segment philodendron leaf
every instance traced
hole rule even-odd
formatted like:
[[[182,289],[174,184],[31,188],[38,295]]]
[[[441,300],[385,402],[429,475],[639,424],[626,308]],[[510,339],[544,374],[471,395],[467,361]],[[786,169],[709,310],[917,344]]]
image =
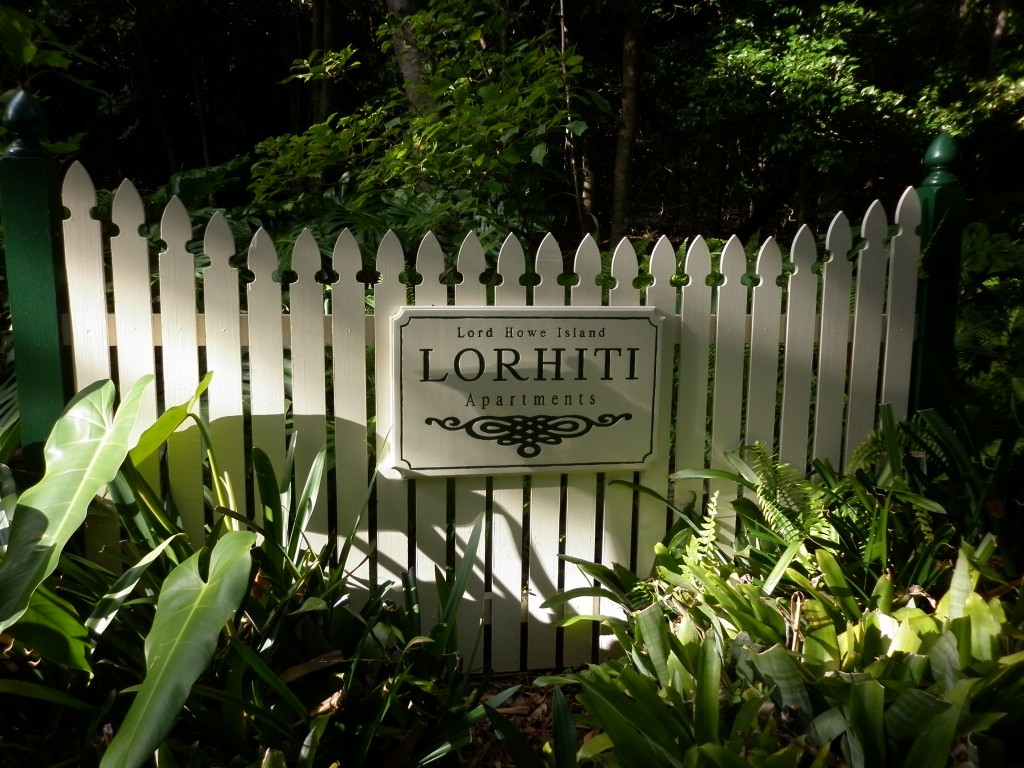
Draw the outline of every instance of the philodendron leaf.
[[[115,476],[128,452],[130,436],[137,420],[143,391],[153,378],[148,376],[139,380],[126,395],[117,411],[113,414],[114,386],[110,381],[99,382],[84,389],[71,401],[53,428],[44,448],[46,471],[40,482],[22,494],[12,515],[7,554],[0,564],[0,632],[13,625],[25,612],[33,592],[55,568],[65,544],[84,521],[89,503]]]
[[[200,571],[201,552],[197,553],[171,571],[161,588],[152,627],[145,641],[146,676],[124,720],[101,761],[101,768],[133,768],[142,764],[158,747],[169,731],[186,700],[193,684],[207,667],[215,651],[219,633],[241,604],[248,586],[251,562],[250,550],[256,538],[254,533],[230,531],[220,539],[210,554],[208,576],[204,579]]]

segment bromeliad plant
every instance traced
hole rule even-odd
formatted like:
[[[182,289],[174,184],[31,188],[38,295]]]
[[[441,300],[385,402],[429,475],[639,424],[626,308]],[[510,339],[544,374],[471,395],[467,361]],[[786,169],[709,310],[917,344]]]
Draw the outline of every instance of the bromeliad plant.
[[[62,415],[46,447],[47,471],[41,482],[20,495],[5,492],[4,507],[10,528],[0,532],[0,624],[4,641],[0,672],[0,693],[20,706],[7,708],[0,724],[0,766],[17,766],[99,759],[101,766],[137,766],[156,755],[160,764],[229,765],[359,765],[417,765],[455,754],[484,712],[469,676],[469,664],[455,647],[455,617],[482,530],[477,524],[462,562],[450,580],[438,578],[441,610],[435,624],[421,626],[414,575],[405,581],[403,606],[392,602],[393,584],[371,589],[332,564],[330,550],[311,551],[302,534],[327,464],[323,454],[299,493],[274,476],[266,457],[256,452],[253,469],[263,508],[260,525],[231,508],[230,482],[221,477],[209,441],[211,525],[206,540],[193,549],[175,517],[136,470],[191,413],[206,381],[191,401],[166,412],[132,448],[128,439],[136,424],[144,381],[130,391],[116,411],[110,382],[83,390]],[[116,574],[78,553],[76,537],[90,507],[118,515],[125,530]],[[346,563],[349,537],[337,561]],[[108,501],[95,496],[106,487],[111,492]]]

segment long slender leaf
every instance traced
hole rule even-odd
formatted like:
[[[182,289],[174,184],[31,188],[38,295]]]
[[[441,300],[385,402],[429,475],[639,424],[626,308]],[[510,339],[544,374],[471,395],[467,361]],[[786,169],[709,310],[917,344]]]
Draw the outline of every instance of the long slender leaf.
[[[97,635],[102,634],[152,563],[156,560],[171,543],[175,537],[169,537],[163,541],[155,548],[150,551],[138,562],[123,573],[104,596],[96,602],[89,617],[84,624]]]
[[[718,646],[712,633],[708,633],[704,637],[696,690],[695,713],[695,739],[697,744],[718,744],[719,716],[719,693],[721,686],[721,669],[722,661]]]
[[[200,571],[201,552],[195,554],[168,574],[160,593],[152,628],[145,641],[147,673],[136,697],[101,762],[102,768],[133,768],[142,764],[157,748],[169,731],[188,696],[192,685],[204,671],[212,658],[221,630],[240,605],[248,586],[251,561],[250,549],[256,538],[251,532],[229,531],[210,552],[208,578],[204,579]]]
[[[14,624],[25,613],[32,593],[56,567],[63,547],[83,522],[91,499],[114,477],[128,452],[128,443],[140,410],[143,390],[151,383],[153,377],[144,377],[133,386],[113,416],[114,385],[110,382],[98,382],[79,393],[69,404],[53,428],[45,447],[46,472],[40,482],[23,493],[12,516],[7,555],[0,564],[0,633]]]
[[[202,394],[208,387],[212,379],[213,372],[208,372],[200,382],[194,393],[187,402],[170,407],[149,427],[143,432],[136,445],[131,450],[129,455],[134,465],[139,466],[161,446],[189,416]]]

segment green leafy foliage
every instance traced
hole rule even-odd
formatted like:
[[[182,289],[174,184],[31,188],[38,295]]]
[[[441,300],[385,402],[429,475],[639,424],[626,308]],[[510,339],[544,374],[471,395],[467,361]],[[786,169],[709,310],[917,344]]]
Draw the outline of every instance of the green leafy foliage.
[[[62,522],[62,535],[37,548],[8,549],[0,562],[0,574],[13,580],[5,633],[0,692],[21,705],[0,723],[0,765],[49,764],[97,752],[103,765],[136,766],[151,759],[187,761],[201,754],[204,764],[329,765],[343,758],[348,765],[418,765],[453,757],[470,739],[470,729],[487,714],[479,700],[483,684],[470,677],[471,659],[456,647],[456,617],[483,533],[481,519],[470,534],[464,554],[448,580],[439,579],[439,616],[421,616],[415,576],[407,576],[397,605],[395,584],[370,588],[333,564],[329,548],[312,552],[301,533],[326,468],[322,455],[299,490],[281,483],[258,453],[253,465],[265,510],[265,528],[229,506],[230,494],[213,486],[208,492],[213,518],[205,543],[189,544],[174,513],[146,485],[134,462],[147,461],[184,419],[196,419],[191,407],[208,383],[204,379],[191,401],[170,408],[131,448],[125,439],[143,382],[112,415],[113,388],[108,382],[83,392],[55,428],[48,445],[49,467],[41,484],[24,492],[11,513],[10,544],[23,541],[28,501],[41,511],[83,509]],[[112,572],[80,555],[74,533],[90,494],[109,484],[111,499],[92,502],[122,516],[121,572]],[[220,477],[205,425],[199,421],[213,477]],[[337,557],[346,563],[352,538],[346,538]],[[25,592],[27,607],[13,604]]]
[[[971,476],[959,442],[934,414],[922,414],[909,425],[886,418],[845,475],[820,465],[816,480],[800,478],[755,447],[729,458],[736,471],[683,472],[680,476],[725,478],[743,488],[745,496],[733,504],[741,520],[732,556],[716,549],[717,496],[711,496],[701,519],[681,522],[656,549],[653,574],[644,580],[620,568],[578,563],[601,587],[592,592],[618,602],[622,615],[597,618],[621,645],[621,658],[569,674],[543,678],[538,683],[578,685],[584,714],[577,721],[601,735],[582,763],[656,766],[759,765],[945,766],[954,754],[973,764],[1010,765],[1013,757],[1000,746],[1017,728],[1019,700],[1024,693],[1024,656],[1016,623],[1021,615],[1016,586],[1001,570],[994,537],[977,522],[973,529],[948,527],[947,494],[963,492],[951,479]],[[548,601],[553,605],[582,593],[578,590]]]

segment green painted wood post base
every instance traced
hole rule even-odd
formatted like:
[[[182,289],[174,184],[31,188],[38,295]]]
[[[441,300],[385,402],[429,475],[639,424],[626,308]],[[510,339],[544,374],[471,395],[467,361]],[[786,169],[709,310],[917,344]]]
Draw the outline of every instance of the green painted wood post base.
[[[950,169],[959,161],[959,149],[950,134],[944,132],[932,142],[924,156],[924,163],[930,172],[917,190],[922,204],[922,276],[918,296],[918,327],[915,354],[912,405],[914,411],[929,408],[949,416],[953,397],[950,387],[956,363],[954,344],[960,281],[963,231],[964,231],[966,192]]]
[[[57,261],[60,252],[62,211],[58,193],[58,167],[39,143],[44,131],[43,113],[32,99],[22,92],[10,102],[4,116],[4,123],[15,139],[0,160],[0,206],[18,390],[22,440],[26,469],[33,473],[42,471],[42,447],[65,404],[67,395],[64,358],[60,333],[60,311],[64,289],[58,280]]]

